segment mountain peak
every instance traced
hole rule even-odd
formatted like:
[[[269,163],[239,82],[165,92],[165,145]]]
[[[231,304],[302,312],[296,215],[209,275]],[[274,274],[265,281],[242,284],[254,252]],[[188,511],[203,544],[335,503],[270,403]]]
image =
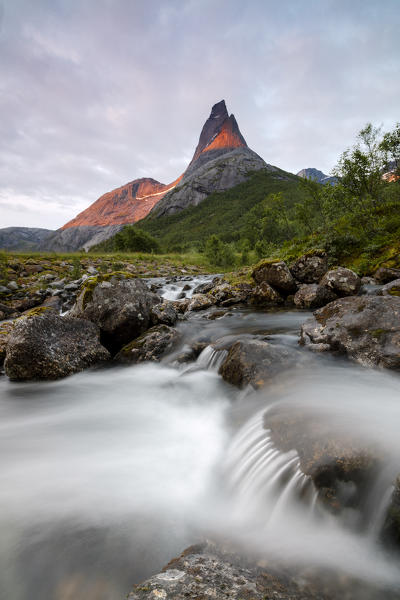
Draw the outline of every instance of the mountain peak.
[[[201,132],[198,144],[191,162],[188,169],[196,162],[200,155],[212,149],[231,149],[242,146],[243,147],[248,147],[240,131],[233,113],[229,116],[224,99],[212,106],[211,113],[204,125]]]

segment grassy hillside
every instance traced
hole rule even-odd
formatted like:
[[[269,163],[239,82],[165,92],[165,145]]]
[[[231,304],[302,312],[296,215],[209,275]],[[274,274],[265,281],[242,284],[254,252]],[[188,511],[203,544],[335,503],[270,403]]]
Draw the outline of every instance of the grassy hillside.
[[[136,228],[146,232],[156,239],[164,252],[180,252],[195,249],[203,250],[206,240],[213,234],[218,235],[225,242],[236,242],[246,237],[247,217],[249,211],[261,203],[271,194],[283,192],[285,197],[285,203],[290,207],[304,195],[299,185],[299,178],[289,173],[279,170],[275,174],[263,170],[255,173],[245,182],[225,192],[212,194],[195,207],[190,207],[178,213],[168,216],[159,217],[150,215],[135,225]],[[95,246],[94,251],[98,252],[115,250],[112,239]]]

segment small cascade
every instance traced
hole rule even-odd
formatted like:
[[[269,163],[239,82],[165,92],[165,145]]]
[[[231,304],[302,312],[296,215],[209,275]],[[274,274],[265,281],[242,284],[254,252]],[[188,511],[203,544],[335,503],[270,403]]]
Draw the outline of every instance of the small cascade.
[[[368,536],[373,540],[378,540],[383,528],[388,512],[392,498],[393,492],[395,488],[392,483],[386,490],[383,494],[379,503],[371,519],[370,524],[368,530]]]
[[[245,505],[248,512],[249,506],[256,513],[261,516],[264,524],[283,516],[288,506],[296,506],[299,510],[303,510],[305,518],[314,516],[318,497],[318,493],[310,477],[301,472],[299,456],[296,451],[282,452],[275,447],[271,437],[271,432],[264,427],[265,408],[247,422],[243,428],[238,432],[230,446],[225,466],[225,470],[228,486],[237,499],[239,512]]]
[[[226,350],[217,350],[211,346],[207,346],[200,354],[197,359],[196,363],[196,367],[201,369],[218,371],[220,367],[225,359],[228,353]]]

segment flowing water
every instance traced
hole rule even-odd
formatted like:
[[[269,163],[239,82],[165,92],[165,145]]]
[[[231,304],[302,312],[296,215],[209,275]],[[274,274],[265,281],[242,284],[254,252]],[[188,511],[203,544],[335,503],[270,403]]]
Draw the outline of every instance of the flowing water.
[[[179,325],[183,335],[182,348],[162,363],[92,370],[56,382],[12,384],[3,376],[0,381],[0,600],[121,600],[133,584],[156,572],[183,548],[208,536],[228,538],[247,551],[308,565],[339,570],[390,591],[400,586],[398,559],[382,548],[380,536],[400,462],[400,439],[398,435],[400,378],[397,374],[368,370],[330,356],[314,355],[297,347],[297,332],[309,313],[298,311],[256,312],[239,308],[196,314]],[[361,512],[351,508],[336,516],[326,510],[310,477],[302,473],[299,455],[293,448],[285,452],[276,447],[269,424],[276,407],[289,414],[301,407],[315,414],[319,419],[365,443],[372,444],[384,455],[384,468],[379,470],[366,495]],[[298,353],[298,362],[262,391],[238,390],[223,382],[217,371],[227,352],[206,344],[221,338],[252,335],[266,337],[272,344],[285,344]],[[196,340],[205,346],[195,362],[182,364],[176,357]],[[178,281],[174,293],[182,293],[183,281]],[[206,318],[214,312],[218,318]]]

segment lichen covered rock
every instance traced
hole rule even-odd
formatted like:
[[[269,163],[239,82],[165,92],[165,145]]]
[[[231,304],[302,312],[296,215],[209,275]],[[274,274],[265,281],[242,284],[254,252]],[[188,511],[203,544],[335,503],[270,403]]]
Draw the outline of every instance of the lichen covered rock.
[[[114,358],[117,362],[126,363],[138,363],[148,361],[158,361],[166,354],[174,348],[181,338],[180,334],[173,328],[166,325],[159,325],[150,329],[139,337],[123,347]]]
[[[127,274],[114,273],[107,277],[101,276],[88,279],[78,297],[75,305],[70,312],[71,316],[90,320],[100,328],[102,344],[114,354],[124,345],[140,335],[152,325],[151,318],[152,307],[159,304],[161,299],[149,290],[144,281],[131,277]]]
[[[337,298],[336,294],[329,288],[314,283],[310,284],[302,284],[294,296],[294,304],[299,308],[319,308],[329,303]]]
[[[5,368],[6,373],[11,380],[20,381],[57,379],[77,372],[110,358],[109,352],[100,344],[99,337],[100,333],[98,327],[93,323],[87,320],[70,317],[62,317],[56,314],[50,309],[18,319],[15,323],[8,340],[6,351]]]
[[[290,270],[294,277],[300,282],[310,284],[319,282],[328,269],[328,258],[325,252],[321,250],[316,250],[305,254],[298,259],[291,265]]]
[[[353,271],[343,267],[337,267],[339,268],[328,271],[323,277],[320,282],[320,285],[326,287],[334,292],[339,297],[351,296],[355,295],[359,292],[361,285],[361,278]]]
[[[266,282],[281,294],[286,295],[294,293],[297,289],[297,285],[288,267],[284,261],[274,260],[262,260],[257,264],[253,270],[252,275],[256,283],[261,284],[262,282]]]
[[[313,317],[306,321],[301,330],[301,343],[306,344],[327,344],[331,350],[344,354],[362,364],[370,366],[380,366],[393,369],[400,370],[400,298],[395,296],[364,296],[356,297],[341,298],[316,311]]]

